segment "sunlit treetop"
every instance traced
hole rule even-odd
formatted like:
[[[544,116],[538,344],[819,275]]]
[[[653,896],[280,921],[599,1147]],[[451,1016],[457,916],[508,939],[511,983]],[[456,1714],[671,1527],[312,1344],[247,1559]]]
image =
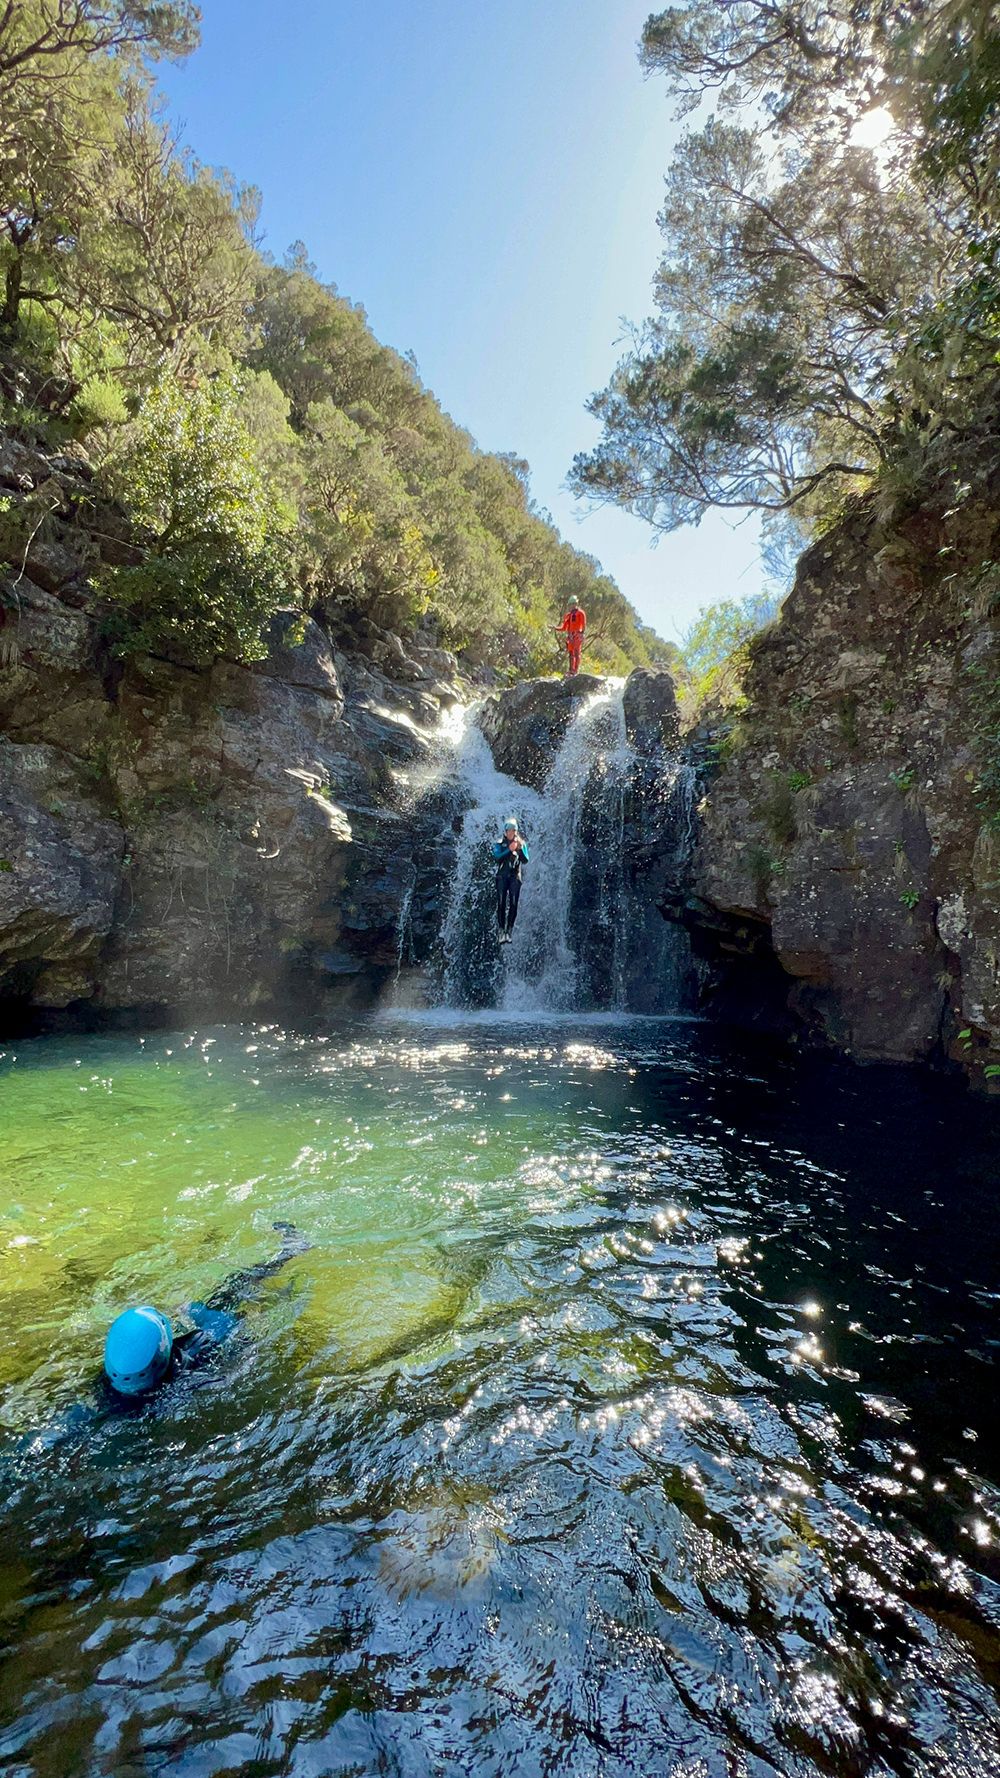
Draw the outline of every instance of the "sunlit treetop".
[[[178,57],[188,54],[198,42],[201,10],[187,0],[174,0],[161,4],[133,4],[131,0],[112,0],[106,4],[96,4],[91,0],[8,0],[0,8],[0,92],[7,90],[16,81],[34,76],[45,77],[46,67],[67,56],[98,55],[134,47],[152,57]]]
[[[663,74],[683,113],[701,106],[700,128],[683,135],[668,173],[659,221],[666,248],[655,281],[656,310],[590,408],[604,428],[598,446],[575,461],[572,481],[581,493],[620,504],[662,530],[695,521],[711,506],[790,510],[821,522],[895,460],[916,464],[937,436],[994,430],[1000,300],[1000,26],[994,9],[958,0],[774,3],[767,0],[693,0],[650,17],[640,50],[647,71]]]
[[[906,6],[883,0],[861,5],[855,0],[833,0],[828,4],[780,4],[765,0],[693,0],[690,5],[673,6],[650,16],[643,31],[641,54],[646,70],[664,75],[685,109],[714,93],[723,103],[752,106],[784,128],[813,127],[819,122],[846,132],[860,115],[883,101],[893,58],[934,8],[920,0]]]

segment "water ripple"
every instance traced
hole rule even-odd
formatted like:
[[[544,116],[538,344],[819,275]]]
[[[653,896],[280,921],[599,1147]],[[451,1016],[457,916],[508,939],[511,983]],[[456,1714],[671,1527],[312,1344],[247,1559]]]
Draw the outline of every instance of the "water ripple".
[[[28,1045],[0,1060],[0,1088],[11,1111],[0,1146],[10,1197],[0,1216],[5,1511],[0,1599],[0,1759],[12,1776],[252,1774],[643,1778],[981,1778],[1000,1767],[1000,1455],[988,1374],[997,1357],[994,1124],[938,1089],[749,1057],[694,1028],[494,1029],[475,1021],[449,1032],[382,1022],[321,1040],[271,1030]],[[293,1218],[314,1245],[270,1284],[212,1366],[167,1388],[145,1411],[54,1437],[67,1403],[86,1392],[101,1329],[119,1302],[140,1293],[172,1306],[264,1254],[276,1217]]]

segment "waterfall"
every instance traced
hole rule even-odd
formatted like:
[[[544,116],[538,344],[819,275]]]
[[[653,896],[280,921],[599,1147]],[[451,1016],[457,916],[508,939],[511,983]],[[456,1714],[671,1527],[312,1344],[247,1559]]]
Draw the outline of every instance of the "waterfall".
[[[400,904],[396,930],[396,962],[393,986],[398,986],[405,962],[412,960],[412,934],[411,921],[417,874],[415,865],[408,873]]]
[[[524,1014],[596,1009],[649,1012],[682,1010],[691,988],[691,962],[685,933],[662,918],[657,906],[658,887],[682,868],[693,822],[693,773],[665,750],[653,756],[637,756],[627,738],[622,681],[606,680],[599,690],[581,699],[539,792],[499,772],[471,711],[457,745],[455,771],[464,807],[442,937],[441,1000],[450,1007],[488,1007]],[[516,815],[532,856],[525,868],[519,917],[510,947],[498,947],[494,913],[494,871],[488,852],[509,814]]]
[[[467,711],[465,726],[457,748],[455,775],[466,807],[458,839],[451,889],[442,931],[442,992],[444,1004],[457,1007],[496,1004],[502,977],[495,922],[495,870],[489,858],[490,843],[499,837],[506,816],[515,813],[528,838],[539,824],[543,797],[496,770],[488,743],[477,725],[475,707]]]

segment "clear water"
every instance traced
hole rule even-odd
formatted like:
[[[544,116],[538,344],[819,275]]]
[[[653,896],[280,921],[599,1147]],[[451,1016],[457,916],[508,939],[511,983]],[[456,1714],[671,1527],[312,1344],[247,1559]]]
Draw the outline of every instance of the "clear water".
[[[0,1062],[0,1389],[3,1544],[0,1572],[0,1768],[12,1778],[100,1774],[461,1775],[750,1778],[910,1774],[981,1778],[1000,1769],[1000,1441],[997,1429],[997,1123],[948,1090],[891,1074],[855,1074],[760,1057],[686,1024],[548,1020],[529,1027],[485,1016],[356,1025],[324,1040],[256,1030],[25,1043]],[[170,1309],[274,1251],[276,1218],[294,1219],[313,1247],[267,1284],[214,1366],[172,1384],[140,1415],[109,1420],[53,1445],[35,1436],[87,1390],[106,1323],[125,1301],[148,1297]]]

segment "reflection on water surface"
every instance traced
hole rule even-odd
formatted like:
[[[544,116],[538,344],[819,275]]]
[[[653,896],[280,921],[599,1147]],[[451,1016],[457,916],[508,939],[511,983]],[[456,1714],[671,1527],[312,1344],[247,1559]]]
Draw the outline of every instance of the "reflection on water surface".
[[[921,1774],[976,1778],[1000,1769],[1000,1477],[995,1388],[997,1345],[996,1120],[944,1088],[883,1072],[859,1074],[757,1057],[687,1024],[481,1020],[358,1025],[322,1040],[257,1029],[25,1043],[0,1061],[0,1405],[4,1559],[0,1573],[0,1762],[15,1777],[102,1773],[368,1775],[674,1774],[676,1778]],[[86,1394],[106,1324],[131,1299],[177,1307],[273,1252],[275,1219],[291,1218],[313,1243],[249,1303],[240,1332],[206,1370],[170,1385],[145,1411],[53,1438],[69,1405]]]

